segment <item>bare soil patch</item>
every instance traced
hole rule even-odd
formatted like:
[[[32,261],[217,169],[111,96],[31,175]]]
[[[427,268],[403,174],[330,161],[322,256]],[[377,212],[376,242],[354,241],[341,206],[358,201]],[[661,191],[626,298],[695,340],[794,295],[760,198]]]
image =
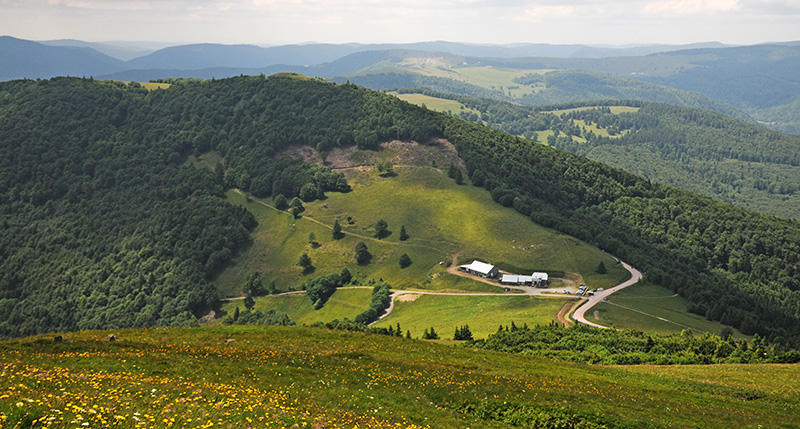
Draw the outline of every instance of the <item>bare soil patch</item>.
[[[568,300],[560,310],[557,314],[557,318],[558,322],[562,324],[564,327],[568,328],[572,325],[568,318],[568,315],[572,309],[573,305],[575,304],[576,300]]]
[[[404,294],[397,296],[396,300],[402,302],[412,302],[416,300],[422,296],[421,294]]]
[[[349,170],[362,167],[375,165],[380,162],[389,161],[396,165],[430,166],[434,160],[439,168],[443,168],[453,164],[463,168],[463,164],[454,145],[445,139],[434,139],[424,145],[414,141],[406,141],[394,140],[381,143],[378,151],[360,150],[356,145],[332,148],[328,153],[323,164],[335,170]],[[275,154],[275,158],[286,156],[297,158],[309,162],[323,163],[319,152],[313,147],[306,145],[293,145]]]

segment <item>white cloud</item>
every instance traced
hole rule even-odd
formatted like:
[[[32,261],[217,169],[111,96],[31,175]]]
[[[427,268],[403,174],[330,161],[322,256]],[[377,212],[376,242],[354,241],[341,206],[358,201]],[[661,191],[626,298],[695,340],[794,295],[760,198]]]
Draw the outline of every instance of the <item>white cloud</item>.
[[[539,22],[547,19],[564,18],[571,16],[575,13],[575,6],[550,5],[537,5],[524,10],[521,16],[516,17],[515,19],[525,21]]]
[[[738,0],[663,0],[646,3],[642,8],[642,12],[646,14],[657,14],[661,15],[665,14],[684,15],[701,14],[711,12],[727,12],[739,10],[741,7]]]

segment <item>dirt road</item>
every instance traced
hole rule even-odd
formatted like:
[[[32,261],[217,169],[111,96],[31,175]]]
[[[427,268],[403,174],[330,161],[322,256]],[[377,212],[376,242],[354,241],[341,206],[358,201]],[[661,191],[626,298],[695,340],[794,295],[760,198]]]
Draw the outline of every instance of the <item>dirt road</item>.
[[[625,282],[601,292],[596,292],[594,296],[589,297],[584,304],[579,307],[573,314],[574,320],[580,323],[603,329],[607,329],[609,327],[588,321],[585,317],[586,312],[610,295],[636,283],[642,278],[642,274],[637,270],[625,262],[621,262],[622,266],[631,273],[631,278]]]

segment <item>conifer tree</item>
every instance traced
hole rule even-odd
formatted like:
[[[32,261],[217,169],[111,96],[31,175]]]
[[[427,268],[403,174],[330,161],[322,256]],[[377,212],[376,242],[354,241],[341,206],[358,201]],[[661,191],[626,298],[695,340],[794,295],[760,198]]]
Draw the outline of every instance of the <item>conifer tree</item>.
[[[334,223],[332,231],[332,235],[333,239],[337,240],[343,237],[344,235],[342,231],[342,228],[339,223],[337,219]]]
[[[249,294],[245,297],[244,301],[244,305],[249,312],[255,306],[255,302],[253,296]]]
[[[401,226],[400,232],[399,235],[399,240],[404,241],[408,239],[409,237],[404,226]]]

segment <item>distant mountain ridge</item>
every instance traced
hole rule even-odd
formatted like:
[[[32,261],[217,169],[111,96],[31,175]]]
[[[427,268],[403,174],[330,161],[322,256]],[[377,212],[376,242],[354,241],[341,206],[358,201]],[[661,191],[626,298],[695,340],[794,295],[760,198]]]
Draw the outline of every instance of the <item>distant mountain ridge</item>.
[[[442,76],[429,77],[429,73],[473,67],[599,72],[613,77],[570,75],[571,82],[581,84],[517,99],[507,93],[510,82],[489,82],[490,88],[481,91],[465,90],[457,93],[475,96],[485,96],[525,104],[552,104],[578,100],[619,98],[674,103],[680,105],[709,108],[742,118],[746,117],[783,132],[800,134],[800,55],[800,42],[791,42],[733,47],[714,42],[679,46],[667,45],[612,47],[534,44],[480,45],[439,41],[402,44],[327,44],[315,43],[266,47],[251,45],[193,44],[167,47],[127,61],[122,61],[93,49],[113,49],[103,45],[70,40],[49,42],[60,46],[50,46],[7,36],[0,38],[0,80],[62,76],[92,76],[102,79],[146,81],[174,77],[217,78],[236,76],[294,72],[338,81],[375,82],[378,73],[381,86],[363,83],[373,88],[408,86],[415,73],[441,81],[434,86],[422,86],[436,90],[464,86],[464,81],[443,83]],[[632,79],[669,88],[672,93],[668,94],[662,88],[634,83]],[[394,84],[387,76],[398,78]]]
[[[124,66],[124,62],[87,47],[65,47],[51,46],[7,36],[0,36],[0,80],[8,80],[26,78],[47,78],[59,75],[84,76],[96,75],[114,72]]]
[[[318,43],[264,47],[243,44],[233,45],[206,43],[165,47],[154,52],[110,43],[94,43],[68,39],[39,42],[30,41],[3,35],[0,39],[0,55],[7,59],[0,69],[0,80],[23,78],[46,78],[64,75],[84,74],[98,76],[132,70],[150,70],[157,71],[172,70],[197,74],[199,70],[215,69],[261,69],[280,65],[285,72],[287,67],[320,65],[342,59],[348,55],[372,51],[410,50],[416,51],[439,52],[454,55],[478,57],[513,58],[539,56],[573,58],[605,58],[615,56],[636,56],[699,47],[726,47],[716,42],[687,45],[652,45],[629,47],[603,47],[580,45],[521,44],[503,45],[481,45],[439,41],[399,44],[330,44]]]

